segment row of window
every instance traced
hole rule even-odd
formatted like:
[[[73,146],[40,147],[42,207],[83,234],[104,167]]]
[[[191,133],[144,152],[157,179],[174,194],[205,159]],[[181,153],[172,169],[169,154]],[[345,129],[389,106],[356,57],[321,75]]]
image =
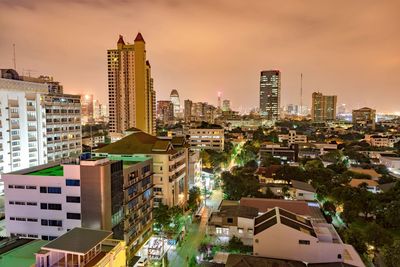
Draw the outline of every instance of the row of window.
[[[24,205],[33,206],[37,206],[37,202],[33,202],[17,201],[9,201],[9,204],[12,205]],[[69,203],[80,203],[80,197],[76,196],[66,196],[66,202]],[[42,204],[47,204],[45,203],[41,203],[41,208],[44,209],[48,209],[46,208],[42,208]]]
[[[34,186],[26,185],[27,186],[23,185],[8,185],[8,188],[15,189],[35,189],[38,187]]]

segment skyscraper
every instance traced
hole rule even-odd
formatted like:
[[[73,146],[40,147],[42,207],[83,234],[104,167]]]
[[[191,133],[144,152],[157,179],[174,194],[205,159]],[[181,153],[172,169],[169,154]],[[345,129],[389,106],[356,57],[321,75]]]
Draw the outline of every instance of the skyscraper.
[[[278,120],[280,115],[280,106],[281,84],[281,74],[279,70],[267,70],[265,71],[261,71],[260,84],[260,113],[270,120]]]
[[[149,62],[146,58],[145,42],[141,34],[142,33],[138,33],[133,44],[125,44],[122,36],[120,36],[117,45],[117,49],[111,49],[107,51],[108,65],[109,108],[110,133],[120,133],[129,128],[134,127],[140,129],[149,134],[155,134],[155,92],[153,89],[153,80],[151,77],[151,67]]]
[[[338,96],[326,96],[319,92],[314,92],[312,95],[312,120],[316,122],[319,122],[332,121],[336,119],[337,97]]]
[[[228,99],[224,100],[223,99],[222,106],[222,111],[229,111],[231,110],[230,105],[230,100],[226,100]]]
[[[192,113],[193,103],[191,100],[185,100],[184,103],[184,116],[185,122],[190,122],[192,117]]]
[[[174,107],[171,101],[165,100],[159,100],[161,101],[157,101],[157,119],[159,119],[162,123],[167,124],[172,123],[174,120]]]
[[[176,118],[179,112],[180,114],[180,100],[178,92],[176,89],[174,89],[171,91],[170,98],[171,103],[172,102],[174,111],[174,115]]]

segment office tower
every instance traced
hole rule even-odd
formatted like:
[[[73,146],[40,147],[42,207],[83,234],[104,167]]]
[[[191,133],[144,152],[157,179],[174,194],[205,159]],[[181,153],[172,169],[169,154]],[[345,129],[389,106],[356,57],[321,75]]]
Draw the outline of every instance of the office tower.
[[[63,158],[75,157],[82,153],[82,140],[81,117],[81,95],[57,94],[48,94],[43,97],[46,114],[46,125],[47,147],[47,154],[48,162],[59,160]]]
[[[171,91],[170,96],[170,101],[172,102],[174,111],[174,115],[176,118],[179,112],[180,114],[180,100],[179,96],[178,91],[174,89],[174,90]]]
[[[192,116],[193,102],[190,100],[185,100],[184,103],[184,118],[185,122],[190,122],[192,118]]]
[[[174,106],[172,102],[167,100],[163,100],[161,101],[157,101],[157,119],[158,119],[164,124],[168,124],[173,122],[174,120]]]
[[[88,95],[82,95],[81,98],[81,110],[82,120],[82,124],[93,123],[94,121],[94,104],[93,95],[86,94]]]
[[[260,84],[260,114],[264,116],[269,120],[278,120],[280,116],[280,106],[281,84],[281,74],[279,70],[269,70],[265,71],[261,71]]]
[[[222,111],[229,111],[231,110],[230,105],[230,100],[223,100],[222,105]]]
[[[3,73],[9,73],[1,77],[9,77],[5,79],[0,78],[0,174],[18,170],[46,163],[47,159],[46,120],[45,107],[41,96],[48,93],[48,88],[46,84],[29,82],[22,81],[18,79],[8,79],[11,78],[18,78],[18,74],[13,70],[2,70]]]
[[[134,127],[140,129],[149,134],[155,134],[155,92],[153,89],[153,80],[151,77],[151,67],[149,62],[146,58],[145,42],[141,34],[142,33],[138,33],[133,44],[125,44],[122,36],[119,37],[116,49],[111,49],[107,51],[108,67],[109,108],[109,125],[111,133],[121,133],[127,129]]]
[[[316,122],[335,121],[336,117],[337,96],[326,96],[319,92],[314,92],[312,95],[312,120]]]
[[[75,227],[80,227],[113,231],[114,238],[124,240],[127,245],[127,251],[128,257],[132,257],[137,250],[151,234],[153,200],[152,161],[150,157],[140,156],[136,157],[116,158],[95,158],[84,160],[76,159],[38,166],[3,175],[5,186],[6,225],[7,233],[12,236],[20,236],[50,240],[57,238]]]
[[[352,111],[352,118],[353,124],[357,126],[370,127],[375,130],[376,122],[376,110],[367,107],[363,107],[365,108],[357,109]]]
[[[138,129],[130,129],[131,134],[117,141],[95,151],[95,155],[101,157],[110,157],[110,159],[121,157],[134,157],[142,155],[147,155],[153,158],[154,184],[154,204],[157,206],[162,203],[171,207],[178,205],[185,205],[187,201],[188,189],[188,174],[187,163],[189,158],[188,153],[188,148],[184,137],[172,137],[172,139],[156,137],[143,132]]]

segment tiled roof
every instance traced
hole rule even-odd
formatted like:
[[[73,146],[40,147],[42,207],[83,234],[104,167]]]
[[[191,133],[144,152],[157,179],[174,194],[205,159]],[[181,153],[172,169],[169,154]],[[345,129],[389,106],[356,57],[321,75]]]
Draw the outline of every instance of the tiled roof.
[[[298,261],[282,259],[278,259],[262,257],[249,255],[229,254],[228,259],[225,266],[228,267],[304,267],[308,266],[305,263]]]
[[[305,182],[295,180],[291,180],[292,187],[296,189],[300,189],[301,190],[315,193],[316,191],[314,187],[310,184]]]
[[[309,217],[312,215],[311,211],[309,207],[305,201],[286,200],[280,199],[274,199],[254,198],[241,198],[240,202],[240,206],[245,206],[258,208],[260,212],[266,212],[276,207],[278,207],[300,215]]]

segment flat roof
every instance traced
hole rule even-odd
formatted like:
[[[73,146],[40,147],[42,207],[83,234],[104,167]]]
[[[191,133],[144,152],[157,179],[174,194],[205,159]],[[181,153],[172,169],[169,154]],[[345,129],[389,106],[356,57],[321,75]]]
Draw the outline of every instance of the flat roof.
[[[39,170],[28,173],[24,174],[26,175],[41,176],[63,176],[64,174],[64,170],[62,165],[58,165],[56,166],[55,166]]]
[[[84,228],[74,228],[65,234],[50,242],[45,246],[43,246],[43,249],[52,250],[59,250],[66,251],[79,254],[86,254],[97,245],[112,235],[112,231],[95,230]]]
[[[39,240],[35,240],[22,246],[16,248],[0,255],[0,266],[33,266],[36,262],[36,258],[35,254],[49,241]]]

